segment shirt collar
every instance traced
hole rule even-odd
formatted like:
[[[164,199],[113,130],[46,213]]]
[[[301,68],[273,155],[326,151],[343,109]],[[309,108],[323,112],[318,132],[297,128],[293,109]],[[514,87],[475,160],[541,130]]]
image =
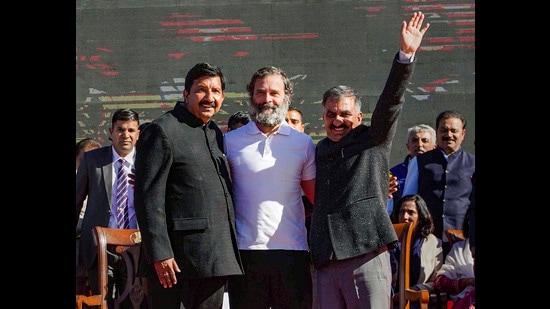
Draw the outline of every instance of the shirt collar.
[[[136,154],[135,150],[135,146],[130,153],[126,156],[125,155],[124,159],[130,166],[134,166],[135,154]],[[113,162],[114,162],[118,161],[119,157],[120,159],[121,157],[115,150],[113,146],[112,145],[112,150]]]

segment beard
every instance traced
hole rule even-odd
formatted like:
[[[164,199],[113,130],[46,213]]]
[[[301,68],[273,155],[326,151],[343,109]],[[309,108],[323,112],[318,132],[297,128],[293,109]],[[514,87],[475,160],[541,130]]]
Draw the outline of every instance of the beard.
[[[249,113],[252,120],[259,124],[263,126],[270,127],[274,127],[278,125],[284,121],[287,114],[288,110],[290,104],[288,100],[285,100],[282,106],[278,106],[272,103],[263,103],[258,105],[254,104],[249,105]],[[268,106],[271,109],[263,109]]]

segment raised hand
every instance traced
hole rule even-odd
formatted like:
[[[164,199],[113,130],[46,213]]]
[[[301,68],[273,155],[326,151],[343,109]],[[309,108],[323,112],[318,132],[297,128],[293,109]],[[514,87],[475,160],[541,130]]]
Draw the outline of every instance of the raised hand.
[[[402,22],[400,41],[401,43],[401,49],[403,52],[408,54],[416,52],[420,46],[423,36],[428,29],[430,25],[428,22],[422,29],[422,24],[425,17],[423,13],[419,11],[414,13],[408,23],[405,21]]]

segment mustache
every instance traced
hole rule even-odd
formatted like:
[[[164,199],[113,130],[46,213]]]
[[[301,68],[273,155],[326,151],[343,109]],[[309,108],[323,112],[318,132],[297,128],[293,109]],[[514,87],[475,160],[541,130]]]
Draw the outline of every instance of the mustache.
[[[210,105],[211,107],[215,107],[216,105],[215,101],[210,102],[208,101],[201,101],[200,104],[203,105]]]
[[[264,107],[269,107],[267,108],[275,109],[279,107],[275,105],[275,104],[267,102],[263,102],[265,103],[258,104],[257,107],[260,112]]]
[[[259,124],[269,127],[273,127],[279,124],[284,121],[286,115],[288,110],[288,103],[284,102],[281,106],[277,105],[272,102],[263,102],[256,104],[251,104],[249,108],[249,113],[252,120]]]
[[[443,141],[456,141],[456,139],[452,137],[443,137]]]
[[[332,129],[337,128],[346,128],[346,129],[350,127],[344,123],[343,122],[340,126],[336,126],[333,124],[330,125],[331,130]]]

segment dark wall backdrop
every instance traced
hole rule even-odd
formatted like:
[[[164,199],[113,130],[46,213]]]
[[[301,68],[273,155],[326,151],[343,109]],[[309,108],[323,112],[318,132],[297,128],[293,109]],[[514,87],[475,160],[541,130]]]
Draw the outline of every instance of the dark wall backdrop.
[[[248,107],[245,86],[254,71],[263,66],[272,65],[283,68],[296,85],[292,104],[303,110],[307,131],[316,142],[324,136],[320,102],[324,91],[335,85],[344,84],[357,88],[363,99],[364,122],[368,122],[389,71],[392,59],[399,48],[400,22],[409,19],[413,12],[421,9],[431,24],[418,54],[415,74],[406,94],[406,100],[392,148],[391,165],[401,162],[406,154],[406,128],[418,123],[434,124],[436,115],[446,109],[457,109],[466,116],[468,123],[464,149],[475,154],[475,2],[470,1],[256,1],[209,0],[205,1],[150,0],[146,1],[76,0],[76,141],[86,137],[96,137],[104,145],[110,144],[108,133],[112,112],[119,108],[131,108],[139,112],[142,121],[150,121],[170,109],[182,95],[185,74],[195,63],[205,61],[220,66],[227,77],[227,97],[221,110],[214,118],[224,130],[229,114]]]

